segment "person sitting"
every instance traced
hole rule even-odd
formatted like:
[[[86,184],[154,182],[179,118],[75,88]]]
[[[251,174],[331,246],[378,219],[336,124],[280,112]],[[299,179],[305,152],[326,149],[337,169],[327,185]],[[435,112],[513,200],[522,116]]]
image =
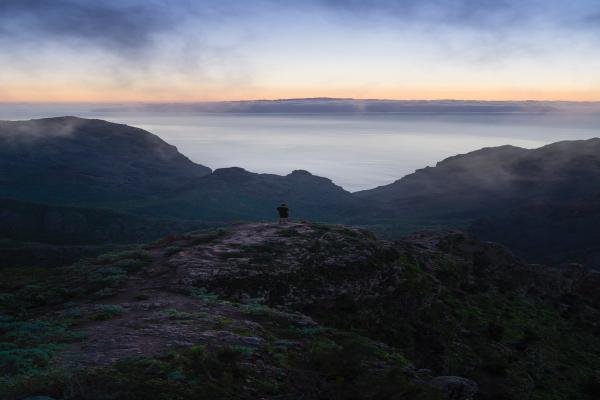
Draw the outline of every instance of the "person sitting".
[[[279,216],[279,223],[282,224],[288,221],[289,213],[289,209],[285,203],[282,203],[277,209]]]

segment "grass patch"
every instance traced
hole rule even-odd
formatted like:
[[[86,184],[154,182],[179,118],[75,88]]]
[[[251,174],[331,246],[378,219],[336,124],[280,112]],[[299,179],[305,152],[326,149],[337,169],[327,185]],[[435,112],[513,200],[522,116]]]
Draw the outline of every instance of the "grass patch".
[[[131,250],[101,255],[95,258],[81,260],[69,266],[50,269],[0,269],[0,291],[2,299],[0,303],[0,312],[16,315],[26,316],[32,308],[60,305],[76,299],[87,297],[92,298],[105,298],[113,295],[116,289],[124,283],[128,275],[137,271],[150,263],[152,259],[148,253],[140,250]]]
[[[89,319],[97,321],[108,320],[120,315],[126,312],[126,309],[118,305],[102,304],[96,306],[93,313],[89,317]]]
[[[210,292],[205,288],[193,287],[189,289],[189,295],[194,298],[203,302],[208,305],[213,305],[217,304],[221,302],[218,295]]]

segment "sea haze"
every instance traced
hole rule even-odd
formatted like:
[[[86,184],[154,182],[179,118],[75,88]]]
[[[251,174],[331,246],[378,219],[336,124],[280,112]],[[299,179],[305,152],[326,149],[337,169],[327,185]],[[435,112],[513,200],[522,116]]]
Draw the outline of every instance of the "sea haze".
[[[583,112],[562,111],[520,112],[478,112],[466,110],[458,112],[341,112],[306,113],[244,112],[206,112],[199,110],[184,109],[86,105],[58,105],[0,104],[0,119],[14,120],[66,115],[103,119],[146,129],[172,144],[192,160],[215,169],[224,167],[239,166],[254,172],[287,174],[296,169],[305,169],[314,174],[330,178],[337,184],[351,191],[366,189],[389,183],[417,169],[430,166],[447,157],[485,147],[508,144],[528,148],[533,148],[561,140],[584,139],[600,136],[600,113],[590,110]]]

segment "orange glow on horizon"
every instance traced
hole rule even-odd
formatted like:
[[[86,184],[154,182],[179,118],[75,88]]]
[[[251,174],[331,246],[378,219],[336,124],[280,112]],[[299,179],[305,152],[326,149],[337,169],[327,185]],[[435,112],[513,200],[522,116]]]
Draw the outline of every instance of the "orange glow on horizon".
[[[142,90],[118,91],[106,89],[92,90],[84,88],[42,88],[21,87],[9,89],[0,89],[0,102],[8,102],[89,103],[139,102],[144,103],[175,103],[225,101],[268,100],[299,98],[315,98],[320,97],[366,99],[413,100],[449,99],[460,100],[497,101],[523,101],[527,100],[548,101],[574,101],[591,102],[600,101],[600,90],[540,89],[500,89],[496,88],[444,89],[395,88],[370,90],[344,88],[336,89],[302,88],[278,88],[243,90],[203,89],[178,90],[171,92],[161,90],[147,91]]]

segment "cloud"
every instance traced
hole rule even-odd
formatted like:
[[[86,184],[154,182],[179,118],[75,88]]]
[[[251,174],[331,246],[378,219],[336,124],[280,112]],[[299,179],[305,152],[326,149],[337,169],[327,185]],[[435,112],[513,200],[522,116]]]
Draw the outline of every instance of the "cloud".
[[[159,97],[163,91],[175,88],[181,92],[187,86],[219,80],[210,75],[222,74],[228,80],[240,79],[239,68],[230,67],[237,54],[239,33],[226,40],[220,37],[219,29],[240,30],[229,19],[236,14],[230,0],[177,0],[0,0],[0,64],[4,65],[0,73],[0,96],[13,96],[8,88],[14,85],[13,93],[20,93],[19,87],[46,87],[46,91],[59,93],[62,87],[68,89],[72,81],[74,90],[85,87],[87,91],[116,90],[133,92],[137,90],[152,91]]]
[[[174,40],[184,40],[189,31],[183,31],[179,28],[186,25],[202,32],[205,27],[220,24],[233,31],[240,26],[257,26],[270,23],[269,19],[276,17],[294,24],[293,12],[306,10],[316,16],[324,16],[358,28],[385,25],[390,31],[412,26],[428,26],[434,29],[454,28],[499,33],[515,29],[534,29],[541,24],[560,25],[568,15],[574,14],[577,21],[589,21],[568,29],[584,29],[585,25],[597,24],[600,7],[590,0],[580,0],[573,6],[561,1],[551,0],[306,0],[301,2],[288,0],[254,0],[250,1],[212,0],[170,0],[3,0],[0,9],[0,37],[17,43],[34,42],[59,42],[99,48],[127,57],[133,52],[138,53],[153,48],[159,36],[172,36]]]
[[[490,21],[495,24],[519,18],[522,6],[527,0],[518,3],[505,0],[406,0],[402,1],[384,0],[314,0],[314,3],[344,14],[361,18],[366,17],[383,16],[390,20],[399,20],[427,24],[435,24],[489,27]]]
[[[391,22],[399,22],[473,29],[485,31],[496,30],[503,31],[516,28],[534,28],[541,24],[567,27],[571,29],[578,29],[582,26],[568,25],[569,19],[581,22],[585,20],[594,20],[600,13],[600,4],[595,0],[578,0],[571,2],[567,2],[560,0],[306,0],[311,4],[319,6],[345,17],[368,23],[374,18]]]
[[[3,0],[0,9],[0,38],[29,42],[65,41],[99,47],[118,53],[128,53],[141,50],[153,43],[155,34],[170,30],[175,22],[171,9],[161,2],[151,1],[120,1],[52,0]]]
[[[486,80],[496,83],[501,73],[515,86],[529,84],[544,75],[533,71],[546,71],[555,82],[557,75],[568,85],[574,75],[580,83],[592,68],[587,55],[596,52],[600,10],[597,0],[577,0],[569,3],[557,0],[178,0],[0,0],[0,98],[22,98],[44,92],[46,98],[111,98],[113,92],[123,93],[123,98],[189,98],[219,97],[225,91],[236,97],[246,98],[262,87],[270,98],[279,90],[315,88],[315,95],[331,95],[326,87],[352,88],[396,86],[399,91],[416,85],[444,87],[456,79],[475,85]],[[586,65],[575,61],[583,58],[586,54]]]
[[[600,10],[599,12],[584,16],[582,20],[583,23],[589,26],[591,26],[596,28],[600,28]]]
[[[20,145],[46,139],[49,137],[68,137],[73,135],[81,126],[87,124],[86,120],[73,117],[58,117],[47,119],[37,119],[26,121],[17,122],[11,121],[0,121],[0,143],[4,145]]]

